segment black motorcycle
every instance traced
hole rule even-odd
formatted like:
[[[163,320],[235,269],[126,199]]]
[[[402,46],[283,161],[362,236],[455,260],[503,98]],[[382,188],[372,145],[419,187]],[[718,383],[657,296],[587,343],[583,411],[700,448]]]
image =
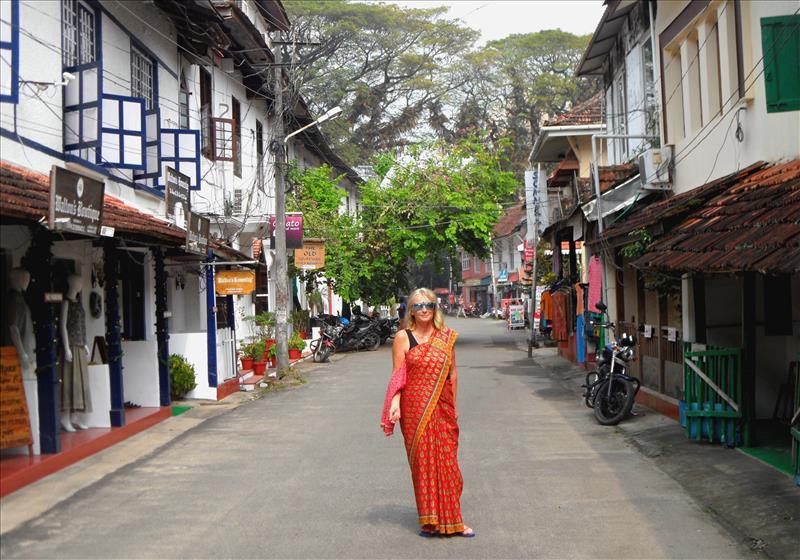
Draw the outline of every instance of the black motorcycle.
[[[337,320],[336,324],[330,324],[326,322],[321,323],[320,332],[320,338],[312,341],[310,348],[313,354],[313,362],[327,362],[329,358],[336,350],[336,341],[339,337],[343,327],[339,325]]]
[[[628,375],[628,365],[633,357],[636,337],[625,334],[617,340],[615,326],[611,321],[602,324],[611,334],[611,341],[598,351],[597,370],[587,373],[584,386],[584,399],[587,407],[593,408],[597,421],[602,425],[615,425],[631,414],[636,395],[640,387],[640,382],[638,378]],[[608,309],[603,302],[599,302],[595,305],[603,314]]]
[[[376,319],[380,333],[381,344],[385,344],[388,339],[393,338],[399,328],[399,318],[395,317],[390,318],[380,318]]]

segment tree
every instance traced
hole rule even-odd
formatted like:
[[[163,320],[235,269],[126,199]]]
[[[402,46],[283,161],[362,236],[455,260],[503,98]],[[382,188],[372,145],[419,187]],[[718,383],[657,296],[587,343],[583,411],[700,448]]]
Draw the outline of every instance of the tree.
[[[424,262],[432,257],[455,257],[456,247],[462,247],[470,253],[487,257],[493,228],[503,212],[503,204],[508,202],[520,186],[512,173],[503,170],[502,158],[474,138],[461,140],[452,146],[440,141],[411,146],[399,157],[383,154],[373,166],[379,178],[361,185],[361,214],[357,217],[339,214],[332,202],[343,194],[337,187],[338,180],[328,171],[317,169],[289,174],[294,189],[289,199],[291,209],[305,212],[308,237],[324,237],[326,241],[326,264],[324,270],[298,274],[312,287],[320,274],[331,280],[337,292],[347,301],[360,299],[371,305],[385,302],[408,288],[407,281],[410,264]]]
[[[446,9],[405,9],[394,5],[373,3],[353,3],[342,0],[315,2],[288,0],[285,5],[293,21],[293,37],[298,43],[291,72],[298,90],[302,89],[312,108],[320,113],[336,105],[344,109],[344,117],[325,125],[324,129],[343,158],[352,164],[367,162],[380,151],[408,143],[420,128],[441,129],[445,100],[460,84],[456,70],[478,36],[477,32],[444,17]]]

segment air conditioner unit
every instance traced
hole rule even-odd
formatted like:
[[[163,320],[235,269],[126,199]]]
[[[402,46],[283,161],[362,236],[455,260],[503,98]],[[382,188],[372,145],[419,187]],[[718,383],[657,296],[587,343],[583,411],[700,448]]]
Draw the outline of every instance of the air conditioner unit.
[[[672,179],[671,175],[672,171],[672,162],[673,146],[668,145],[657,148],[652,148],[646,151],[639,156],[638,163],[640,178],[643,188],[647,190],[670,190]]]

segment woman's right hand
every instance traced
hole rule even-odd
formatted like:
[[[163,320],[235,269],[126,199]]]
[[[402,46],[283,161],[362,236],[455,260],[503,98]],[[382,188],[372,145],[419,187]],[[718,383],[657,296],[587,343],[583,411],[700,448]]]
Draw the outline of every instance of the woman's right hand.
[[[400,407],[400,396],[398,393],[393,399],[390,407],[389,414],[389,418],[391,422],[395,423],[399,421],[401,416]]]
[[[64,357],[66,362],[72,362],[73,357],[70,348],[66,347],[64,349]]]

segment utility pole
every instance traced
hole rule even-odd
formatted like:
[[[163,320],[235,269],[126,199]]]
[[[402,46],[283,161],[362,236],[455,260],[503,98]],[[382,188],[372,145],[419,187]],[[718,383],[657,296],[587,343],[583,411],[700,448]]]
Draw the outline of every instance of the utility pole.
[[[287,324],[289,299],[288,294],[288,280],[286,238],[285,193],[284,181],[285,177],[286,153],[287,146],[285,142],[282,63],[283,57],[281,45],[277,45],[274,49],[276,62],[274,69],[274,101],[276,119],[273,146],[276,170],[275,175],[275,257],[273,262],[275,271],[276,307],[276,351],[277,369],[279,376],[289,367],[288,348],[288,333]]]
[[[538,258],[537,252],[538,236],[538,185],[540,170],[538,163],[536,171],[530,170],[526,171],[526,212],[528,225],[526,235],[526,246],[532,245],[534,257],[532,270],[531,287],[528,316],[531,330],[528,342],[528,358],[532,357],[533,348],[538,347],[535,334],[534,317],[536,309],[536,297]]]

